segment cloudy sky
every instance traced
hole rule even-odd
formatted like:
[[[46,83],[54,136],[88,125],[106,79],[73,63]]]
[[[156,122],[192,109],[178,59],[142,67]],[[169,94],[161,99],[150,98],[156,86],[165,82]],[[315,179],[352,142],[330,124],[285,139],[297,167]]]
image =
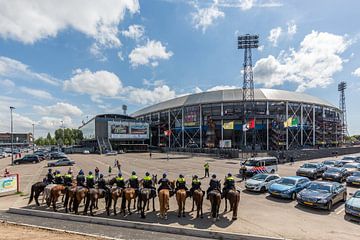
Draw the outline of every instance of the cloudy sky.
[[[130,113],[151,104],[185,94],[224,88],[242,87],[241,67],[243,60],[243,52],[236,49],[236,37],[242,33],[260,34],[260,48],[253,52],[255,86],[305,92],[325,99],[338,106],[337,84],[344,80],[348,82],[347,99],[349,129],[351,134],[360,134],[360,113],[357,104],[360,99],[360,31],[358,27],[360,2],[355,0],[302,0],[138,0],[66,0],[62,1],[50,0],[0,0],[0,131],[10,131],[9,106],[15,106],[14,123],[16,132],[31,131],[32,123],[36,123],[36,135],[43,135],[59,127],[63,120],[65,127],[76,127],[84,120],[100,113],[121,113],[121,104],[127,104]]]

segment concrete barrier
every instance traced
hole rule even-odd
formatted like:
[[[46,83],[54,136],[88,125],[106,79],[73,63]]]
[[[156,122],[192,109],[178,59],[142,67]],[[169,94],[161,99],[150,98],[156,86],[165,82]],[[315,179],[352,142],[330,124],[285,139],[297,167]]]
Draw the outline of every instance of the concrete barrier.
[[[153,223],[135,222],[128,221],[124,220],[113,219],[100,217],[94,217],[77,215],[54,212],[45,211],[28,209],[18,208],[11,208],[7,211],[10,213],[34,216],[48,218],[53,218],[57,219],[89,223],[105,225],[122,227],[138,229],[143,230],[160,232],[164,233],[177,234],[198,237],[204,238],[221,239],[248,240],[272,240],[285,239],[283,238],[279,238],[246,234],[242,234],[219,231],[198,229],[186,227],[171,226]]]

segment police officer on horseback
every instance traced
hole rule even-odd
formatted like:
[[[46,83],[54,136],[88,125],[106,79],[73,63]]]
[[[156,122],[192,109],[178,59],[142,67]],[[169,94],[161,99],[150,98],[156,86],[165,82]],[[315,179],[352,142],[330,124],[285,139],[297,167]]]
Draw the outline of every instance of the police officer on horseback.
[[[192,186],[190,190],[190,197],[192,197],[195,190],[200,189],[201,189],[201,181],[199,180],[197,175],[194,175],[193,178],[192,182]]]
[[[65,183],[63,181],[63,176],[61,175],[59,170],[58,169],[55,173],[54,183],[57,184],[61,184]]]
[[[89,173],[86,177],[86,184],[87,188],[94,188],[95,183],[95,179],[93,174],[92,171],[89,171]]]
[[[70,169],[64,176],[64,186],[72,186],[72,181],[73,177],[72,176],[72,172]]]
[[[107,187],[105,179],[103,178],[103,174],[100,174],[99,176],[99,180],[98,178],[97,183],[99,190],[103,190],[107,193],[111,192],[109,191],[111,190]]]
[[[154,183],[152,177],[151,177],[149,172],[147,172],[146,171],[145,176],[142,181],[143,188],[146,188],[151,189],[152,196],[155,197],[156,195],[156,188],[154,187]]]
[[[225,179],[223,191],[222,198],[226,197],[227,193],[231,190],[236,190],[235,185],[235,180],[232,175],[231,173],[228,173],[227,177]]]
[[[170,191],[170,195],[172,195],[173,191],[172,186],[171,188],[170,182],[167,178],[167,174],[165,173],[164,172],[162,177],[158,182],[159,185],[158,192],[160,192],[160,190],[164,189],[168,189]]]
[[[207,190],[207,199],[209,199],[209,193],[214,190],[218,190],[221,194],[221,184],[219,180],[217,178],[216,174],[213,174],[209,184],[209,188]]]
[[[48,169],[48,172],[46,176],[46,180],[47,184],[50,184],[54,182],[54,176],[52,172],[52,169]]]
[[[77,184],[77,186],[85,187],[85,181],[86,181],[83,170],[80,170],[76,178]]]
[[[134,188],[137,194],[138,194],[139,188],[139,181],[135,171],[133,171],[132,174],[128,180],[128,183],[130,188]]]
[[[123,177],[122,178],[122,174],[123,173],[119,172],[117,178],[116,176],[115,181],[117,188],[121,188],[121,189],[125,188],[125,181]]]

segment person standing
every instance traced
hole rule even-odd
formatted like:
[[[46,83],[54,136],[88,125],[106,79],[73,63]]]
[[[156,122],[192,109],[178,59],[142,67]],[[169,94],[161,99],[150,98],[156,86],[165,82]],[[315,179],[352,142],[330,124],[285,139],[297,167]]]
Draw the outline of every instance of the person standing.
[[[112,169],[110,165],[109,166],[108,171],[109,177],[111,175]]]
[[[149,154],[150,159],[152,159],[152,151],[150,149]]]
[[[205,178],[208,177],[209,177],[209,164],[207,161],[204,165],[205,174]]]
[[[240,171],[241,169],[240,173],[241,171],[242,181],[244,181],[246,180],[246,170],[247,170],[244,162],[241,166]]]
[[[118,173],[121,172],[121,165],[117,159],[117,165]]]
[[[99,169],[97,166],[95,169],[95,180],[96,182],[99,178]]]

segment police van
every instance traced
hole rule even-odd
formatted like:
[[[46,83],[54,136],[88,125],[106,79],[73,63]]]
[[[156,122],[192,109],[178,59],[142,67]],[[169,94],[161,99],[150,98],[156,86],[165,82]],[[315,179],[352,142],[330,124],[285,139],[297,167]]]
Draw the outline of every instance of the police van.
[[[246,172],[244,173],[248,176],[251,176],[255,175],[259,173],[274,173],[278,171],[278,159],[275,157],[253,157],[255,158],[250,158],[243,163],[241,164],[244,164],[246,168]],[[240,167],[239,173],[242,174],[242,170]]]

